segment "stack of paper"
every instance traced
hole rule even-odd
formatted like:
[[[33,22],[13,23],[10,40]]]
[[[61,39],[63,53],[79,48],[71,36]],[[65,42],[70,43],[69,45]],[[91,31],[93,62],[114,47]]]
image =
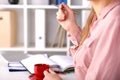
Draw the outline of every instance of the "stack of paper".
[[[9,61],[8,66],[9,71],[26,71],[26,69],[21,63],[17,62],[10,62]]]

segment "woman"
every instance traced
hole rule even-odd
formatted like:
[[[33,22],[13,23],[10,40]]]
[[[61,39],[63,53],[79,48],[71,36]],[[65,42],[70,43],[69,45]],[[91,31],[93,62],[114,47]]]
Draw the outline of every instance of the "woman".
[[[90,0],[91,4],[93,9],[92,9],[89,17],[84,29],[83,30],[79,28],[77,24],[74,16],[74,12],[66,5],[63,2],[59,7],[59,9],[57,13],[57,20],[68,33],[68,36],[75,46],[69,49],[70,53],[74,60],[75,70],[76,79],[79,80],[120,80],[120,41],[120,0]],[[50,70],[48,71],[44,71],[45,78],[43,79],[46,80],[62,80],[54,71]]]

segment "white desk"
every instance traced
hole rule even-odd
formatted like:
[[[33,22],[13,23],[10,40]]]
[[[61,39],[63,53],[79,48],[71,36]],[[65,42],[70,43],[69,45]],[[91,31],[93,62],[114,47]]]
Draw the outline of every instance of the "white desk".
[[[30,75],[27,71],[23,72],[9,72],[7,65],[8,67],[7,62],[0,54],[0,80],[29,80],[28,76]],[[75,80],[75,78],[74,73],[70,73],[66,75],[60,75],[63,79],[64,80]]]

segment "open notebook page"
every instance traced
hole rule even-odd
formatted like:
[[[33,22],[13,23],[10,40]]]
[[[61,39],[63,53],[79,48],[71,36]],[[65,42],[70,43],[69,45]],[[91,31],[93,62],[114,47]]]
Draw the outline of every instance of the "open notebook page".
[[[21,62],[26,68],[30,73],[34,73],[34,65],[40,63],[52,65],[56,65],[56,63],[52,62],[49,58],[43,55],[34,55],[36,56],[32,56],[28,58],[21,60]]]
[[[62,71],[66,70],[68,68],[73,67],[73,61],[71,56],[59,55],[54,55],[50,57],[49,58],[55,62],[59,65],[60,65]]]

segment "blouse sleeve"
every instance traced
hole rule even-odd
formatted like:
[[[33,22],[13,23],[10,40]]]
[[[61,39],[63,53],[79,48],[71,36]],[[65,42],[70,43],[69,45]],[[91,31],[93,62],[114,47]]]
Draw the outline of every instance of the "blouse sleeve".
[[[101,35],[98,41],[98,43],[95,49],[94,55],[87,71],[85,78],[85,80],[120,80],[119,73],[120,75],[120,22],[119,24],[120,19],[117,19],[113,21],[107,26],[106,26],[104,30],[103,30]],[[107,30],[106,28],[107,27]]]
[[[78,46],[79,43],[81,38],[80,33],[81,35],[81,30],[79,26],[77,30],[78,31],[76,31],[72,34],[71,35],[68,31],[67,34],[68,37],[74,45]]]
[[[67,34],[67,35],[70,40],[74,45],[70,48],[69,47],[69,51],[70,55],[74,55],[74,54],[77,49],[78,48],[81,37],[81,30],[79,26],[77,30],[78,31],[76,31],[72,34],[71,35],[68,31]]]

